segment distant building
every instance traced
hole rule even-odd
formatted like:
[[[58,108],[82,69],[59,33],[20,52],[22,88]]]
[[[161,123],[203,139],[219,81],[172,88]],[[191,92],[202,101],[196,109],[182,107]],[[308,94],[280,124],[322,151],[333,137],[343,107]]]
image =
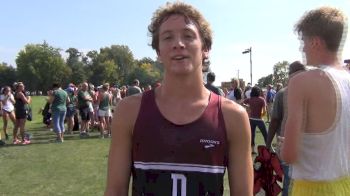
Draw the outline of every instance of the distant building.
[[[221,87],[222,89],[227,88],[228,90],[231,89],[232,85],[231,86],[231,81],[227,81],[229,82],[221,82]],[[245,82],[243,79],[239,79],[239,85],[241,89],[245,89],[245,85],[246,87]]]

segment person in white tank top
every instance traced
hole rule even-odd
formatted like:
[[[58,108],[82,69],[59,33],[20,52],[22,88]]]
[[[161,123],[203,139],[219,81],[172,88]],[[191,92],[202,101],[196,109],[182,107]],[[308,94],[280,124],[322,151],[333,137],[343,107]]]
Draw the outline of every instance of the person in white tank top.
[[[291,177],[294,181],[291,190],[292,195],[350,195],[350,124],[348,120],[350,117],[350,73],[341,65],[340,56],[342,49],[343,43],[346,37],[347,20],[345,15],[340,10],[329,7],[322,7],[317,9],[309,11],[296,25],[296,30],[301,36],[304,54],[308,65],[316,67],[316,69],[299,74],[289,80],[287,101],[288,107],[284,138],[280,138],[280,142],[282,146],[281,153],[282,159],[291,165]]]
[[[16,121],[14,109],[15,100],[13,95],[9,86],[5,86],[2,91],[0,97],[0,101],[2,105],[2,109],[3,125],[3,131],[5,135],[5,139],[8,140],[9,138],[9,136],[7,132],[8,119],[10,119],[14,125],[15,123],[15,119]],[[1,133],[0,135],[1,136]],[[1,137],[0,138],[1,140]]]

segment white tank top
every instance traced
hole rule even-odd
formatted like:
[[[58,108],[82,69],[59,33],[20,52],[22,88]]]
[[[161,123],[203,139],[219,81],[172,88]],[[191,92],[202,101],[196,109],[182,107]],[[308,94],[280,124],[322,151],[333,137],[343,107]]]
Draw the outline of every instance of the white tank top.
[[[326,66],[321,69],[328,75],[331,80],[336,91],[337,106],[336,117],[332,126],[324,132],[315,134],[316,133],[303,133],[301,141],[301,147],[299,150],[299,156],[298,161],[294,164],[292,164],[291,177],[294,179],[299,179],[316,181],[325,180],[332,180],[346,176],[350,176],[350,73],[345,70],[340,70]]]
[[[3,106],[3,110],[7,111],[8,112],[12,112],[14,110],[14,106],[12,102],[11,103],[10,99],[14,100],[14,98],[13,94],[8,95],[11,97],[8,99],[7,100]],[[6,99],[6,96],[2,94],[1,96],[0,94],[0,101],[2,101]]]

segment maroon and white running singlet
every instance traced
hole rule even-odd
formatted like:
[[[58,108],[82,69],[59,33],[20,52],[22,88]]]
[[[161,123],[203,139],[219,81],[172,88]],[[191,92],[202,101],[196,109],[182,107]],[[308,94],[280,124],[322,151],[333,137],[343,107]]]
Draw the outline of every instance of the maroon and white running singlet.
[[[154,90],[144,92],[142,97],[141,106],[134,128],[133,135],[133,148],[132,155],[133,163],[132,167],[133,185],[133,195],[172,196],[223,195],[223,179],[227,162],[227,142],[225,125],[221,109],[221,97],[213,93],[210,94],[209,103],[202,115],[196,120],[190,123],[183,125],[177,125],[167,120],[160,112],[156,104]]]

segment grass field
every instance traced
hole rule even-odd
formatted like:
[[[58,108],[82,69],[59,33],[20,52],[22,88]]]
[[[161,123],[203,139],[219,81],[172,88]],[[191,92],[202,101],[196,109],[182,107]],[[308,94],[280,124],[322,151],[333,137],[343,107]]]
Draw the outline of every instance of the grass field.
[[[46,196],[51,195],[56,196],[65,195],[74,196],[103,195],[106,179],[108,151],[110,139],[99,139],[97,131],[93,132],[88,139],[80,139],[78,134],[70,135],[65,135],[65,143],[54,143],[55,134],[47,129],[42,122],[42,115],[38,114],[39,108],[44,106],[45,102],[44,97],[33,97],[32,109],[33,107],[33,121],[27,122],[26,126],[28,131],[33,135],[32,144],[25,146],[9,144],[12,142],[12,123],[9,123],[8,133],[10,134],[10,139],[6,141],[7,145],[0,148],[0,196]],[[262,135],[258,132],[256,140],[258,145],[263,143]],[[226,175],[225,180],[225,195],[229,195]],[[2,118],[0,121],[0,127],[2,132]]]

